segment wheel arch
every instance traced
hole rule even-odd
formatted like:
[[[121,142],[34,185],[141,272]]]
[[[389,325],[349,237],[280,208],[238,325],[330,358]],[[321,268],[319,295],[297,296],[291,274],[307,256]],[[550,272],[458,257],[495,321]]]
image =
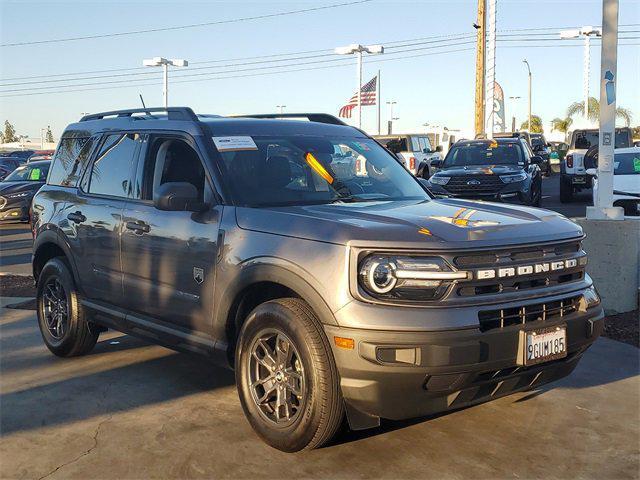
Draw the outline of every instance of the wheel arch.
[[[49,230],[40,233],[36,238],[33,245],[32,268],[34,278],[37,284],[39,275],[46,262],[55,257],[63,257],[65,261],[69,266],[75,283],[79,285],[78,281],[77,270],[69,248],[65,243],[60,241],[58,234],[55,230]]]

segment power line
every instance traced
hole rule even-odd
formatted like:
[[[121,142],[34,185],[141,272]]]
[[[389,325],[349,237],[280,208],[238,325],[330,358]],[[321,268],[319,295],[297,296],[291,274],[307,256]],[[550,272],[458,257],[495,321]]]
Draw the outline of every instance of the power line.
[[[204,27],[225,24],[237,23],[291,15],[306,13],[371,2],[373,0],[356,0],[353,1],[308,8],[240,18],[199,23],[167,27],[102,34],[71,37],[24,42],[19,42],[0,44],[0,47],[9,47],[33,45],[57,43],[73,41],[95,39],[117,37],[142,34]]]

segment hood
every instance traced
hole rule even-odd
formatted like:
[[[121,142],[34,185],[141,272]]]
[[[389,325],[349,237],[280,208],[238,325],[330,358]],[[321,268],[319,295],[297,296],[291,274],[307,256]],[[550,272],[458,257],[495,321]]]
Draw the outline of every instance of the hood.
[[[521,165],[472,165],[468,166],[458,166],[446,167],[438,171],[435,175],[440,176],[453,176],[476,175],[502,175],[521,172],[525,168]]]
[[[267,208],[236,208],[237,222],[240,228],[291,237],[347,245],[366,245],[389,248],[415,248],[438,249],[472,248],[551,241],[578,237],[582,236],[582,229],[562,215],[547,210],[493,203],[448,198],[428,201],[377,202]]]
[[[14,182],[0,182],[0,195],[4,196],[8,194],[23,192],[33,192],[34,194],[41,188],[44,183],[43,182],[23,181],[18,181]]]

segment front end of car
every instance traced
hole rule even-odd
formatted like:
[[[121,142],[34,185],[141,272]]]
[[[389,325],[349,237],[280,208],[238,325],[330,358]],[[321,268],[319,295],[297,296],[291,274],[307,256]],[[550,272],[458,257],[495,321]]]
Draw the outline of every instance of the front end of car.
[[[383,249],[352,247],[349,254],[350,292],[354,299],[336,313],[337,326],[325,326],[341,376],[341,386],[352,428],[364,428],[375,425],[380,418],[405,419],[468,406],[515,392],[533,388],[568,375],[586,350],[603,330],[603,312],[598,294],[585,270],[587,259],[580,237],[565,240],[501,247],[441,251]]]
[[[449,197],[474,198],[492,200],[501,200],[514,199],[522,201],[530,196],[531,183],[529,175],[523,170],[506,172],[502,174],[487,173],[483,172],[475,173],[465,172],[461,174],[443,170],[433,175],[429,180],[429,187],[432,193],[438,197]]]
[[[15,191],[13,192],[4,192],[0,193],[0,222],[25,222],[29,220],[29,213],[30,203],[33,196],[33,191]]]

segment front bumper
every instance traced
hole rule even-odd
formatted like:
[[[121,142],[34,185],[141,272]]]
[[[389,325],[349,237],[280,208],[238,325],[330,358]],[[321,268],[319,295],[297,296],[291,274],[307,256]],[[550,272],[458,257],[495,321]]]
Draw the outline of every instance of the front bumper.
[[[29,206],[23,203],[18,204],[8,204],[3,207],[0,211],[0,222],[24,222],[29,220]]]
[[[515,392],[532,388],[568,375],[574,368],[584,352],[602,332],[604,315],[601,306],[583,311],[577,311],[563,317],[498,328],[482,332],[478,327],[429,332],[385,331],[325,326],[340,374],[342,391],[350,418],[385,418],[397,420],[422,416],[475,404]],[[567,358],[528,367],[518,365],[517,361],[520,331],[555,325],[567,324]],[[353,338],[355,347],[351,350],[335,347],[334,336]],[[365,422],[361,428],[373,425]]]

